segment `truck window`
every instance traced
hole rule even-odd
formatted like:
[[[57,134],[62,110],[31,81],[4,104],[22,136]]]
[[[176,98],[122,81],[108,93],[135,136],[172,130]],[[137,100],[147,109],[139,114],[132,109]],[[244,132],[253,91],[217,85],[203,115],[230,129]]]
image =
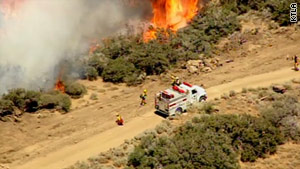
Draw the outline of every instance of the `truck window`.
[[[192,94],[196,94],[197,92],[197,90],[195,88],[193,91],[192,89]]]

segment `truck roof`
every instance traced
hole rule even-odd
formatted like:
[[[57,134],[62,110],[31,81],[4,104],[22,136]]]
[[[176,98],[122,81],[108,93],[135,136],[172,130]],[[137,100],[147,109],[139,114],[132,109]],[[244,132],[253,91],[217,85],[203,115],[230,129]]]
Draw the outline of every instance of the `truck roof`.
[[[165,91],[169,96],[170,94],[174,95],[174,98],[172,99],[175,99],[179,97],[184,96],[187,94],[185,93],[181,93],[177,91],[173,90],[175,89],[170,88],[168,89],[165,90]]]
[[[183,84],[182,83],[179,87],[179,89],[180,89],[185,92],[180,92],[175,90],[172,88],[171,88],[164,90],[165,93],[169,95],[174,95],[174,97],[169,100],[172,101],[175,99],[180,98],[187,95],[188,89],[189,91],[192,87],[192,85],[188,84],[189,85]]]
[[[176,90],[175,91],[173,87],[165,90],[163,92],[169,95],[173,95],[175,96],[171,99],[169,100],[173,100],[177,98],[182,96],[186,96],[187,95],[187,91],[188,92],[196,87],[198,87],[185,82],[184,82],[179,86],[177,87],[183,92],[180,92]]]

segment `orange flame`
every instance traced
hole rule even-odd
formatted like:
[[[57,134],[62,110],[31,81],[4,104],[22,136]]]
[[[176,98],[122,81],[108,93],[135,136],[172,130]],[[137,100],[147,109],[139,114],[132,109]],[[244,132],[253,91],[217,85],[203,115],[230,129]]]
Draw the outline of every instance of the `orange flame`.
[[[92,40],[91,43],[89,50],[89,55],[92,55],[100,46],[97,40]]]
[[[154,15],[151,22],[154,28],[155,29],[150,29],[146,32],[144,33],[144,37],[143,37],[145,42],[156,38],[156,29],[159,28],[166,29],[164,30],[169,29],[175,32],[179,29],[184,27],[187,26],[188,22],[192,20],[192,19],[197,13],[199,9],[198,4],[199,0],[151,0],[153,9],[153,13]]]
[[[63,93],[65,93],[65,86],[62,80],[62,76],[63,72],[62,74],[63,70],[62,72],[61,70],[57,80],[56,81],[54,90],[59,91]]]
[[[24,2],[26,0],[3,0],[1,4],[0,2],[0,12],[3,13],[5,19],[12,17],[16,17],[18,15],[17,12],[18,10]]]

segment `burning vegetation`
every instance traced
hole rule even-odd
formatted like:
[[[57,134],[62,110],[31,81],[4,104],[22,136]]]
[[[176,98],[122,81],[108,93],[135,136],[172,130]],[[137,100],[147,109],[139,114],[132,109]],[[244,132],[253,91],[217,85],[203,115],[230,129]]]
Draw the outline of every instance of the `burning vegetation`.
[[[15,71],[7,69],[0,69],[0,94],[2,94],[10,89],[19,87],[38,90],[39,88],[54,89],[56,84],[57,89],[61,88],[61,81],[56,81],[55,72],[55,67],[63,60],[67,60],[71,62],[76,61],[88,54],[83,53],[88,50],[91,39],[101,39],[116,33],[124,29],[126,23],[130,20],[139,19],[143,18],[143,11],[151,5],[144,5],[140,8],[123,4],[128,1],[118,0],[103,0],[99,1],[91,0],[77,0],[73,1],[65,0],[56,1],[48,0],[0,0],[0,67],[20,67],[22,71],[22,76],[19,76]],[[81,72],[86,69],[79,66],[74,66],[71,71],[77,77],[82,77]],[[90,49],[91,54],[98,48],[97,42]],[[144,0],[144,2],[151,3],[148,0]]]
[[[56,82],[55,86],[55,90],[59,91],[63,93],[65,93],[65,86],[63,82],[59,77],[58,80]]]
[[[100,45],[97,40],[96,41],[95,39],[91,41],[90,44],[89,52],[89,56],[93,54],[100,46]]]
[[[194,17],[197,13],[199,9],[199,0],[151,0],[152,5],[153,9],[153,15],[154,15],[151,22],[153,27],[149,28],[149,30],[145,32],[143,37],[145,42],[156,38],[157,29],[161,29],[165,30],[169,29],[174,32],[175,32],[179,29],[185,27]]]
[[[61,70],[56,81],[55,85],[54,90],[59,91],[63,93],[65,93],[65,85],[62,79],[63,71]]]

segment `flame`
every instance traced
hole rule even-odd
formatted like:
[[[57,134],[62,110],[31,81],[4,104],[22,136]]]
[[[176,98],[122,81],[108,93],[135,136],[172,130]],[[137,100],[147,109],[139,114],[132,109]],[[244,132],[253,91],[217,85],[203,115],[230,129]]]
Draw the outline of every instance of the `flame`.
[[[59,91],[63,93],[65,93],[65,86],[62,80],[62,75],[63,73],[62,72],[64,71],[60,71],[59,75],[56,81],[54,90]]]
[[[161,28],[165,30],[169,29],[174,32],[175,32],[179,29],[184,27],[187,26],[188,22],[192,20],[193,18],[197,13],[199,9],[199,8],[198,4],[199,0],[151,0],[154,15],[151,21],[154,29],[149,29],[149,30],[145,32],[143,37],[145,42],[156,38],[156,30],[157,28]]]
[[[3,13],[5,19],[12,18],[14,18],[19,14],[17,13],[19,9],[20,9],[22,4],[23,4],[25,0],[2,0],[2,3],[0,3],[0,12]]]
[[[90,46],[89,51],[89,55],[92,55],[99,47],[100,49],[100,46],[97,40],[92,40]]]

